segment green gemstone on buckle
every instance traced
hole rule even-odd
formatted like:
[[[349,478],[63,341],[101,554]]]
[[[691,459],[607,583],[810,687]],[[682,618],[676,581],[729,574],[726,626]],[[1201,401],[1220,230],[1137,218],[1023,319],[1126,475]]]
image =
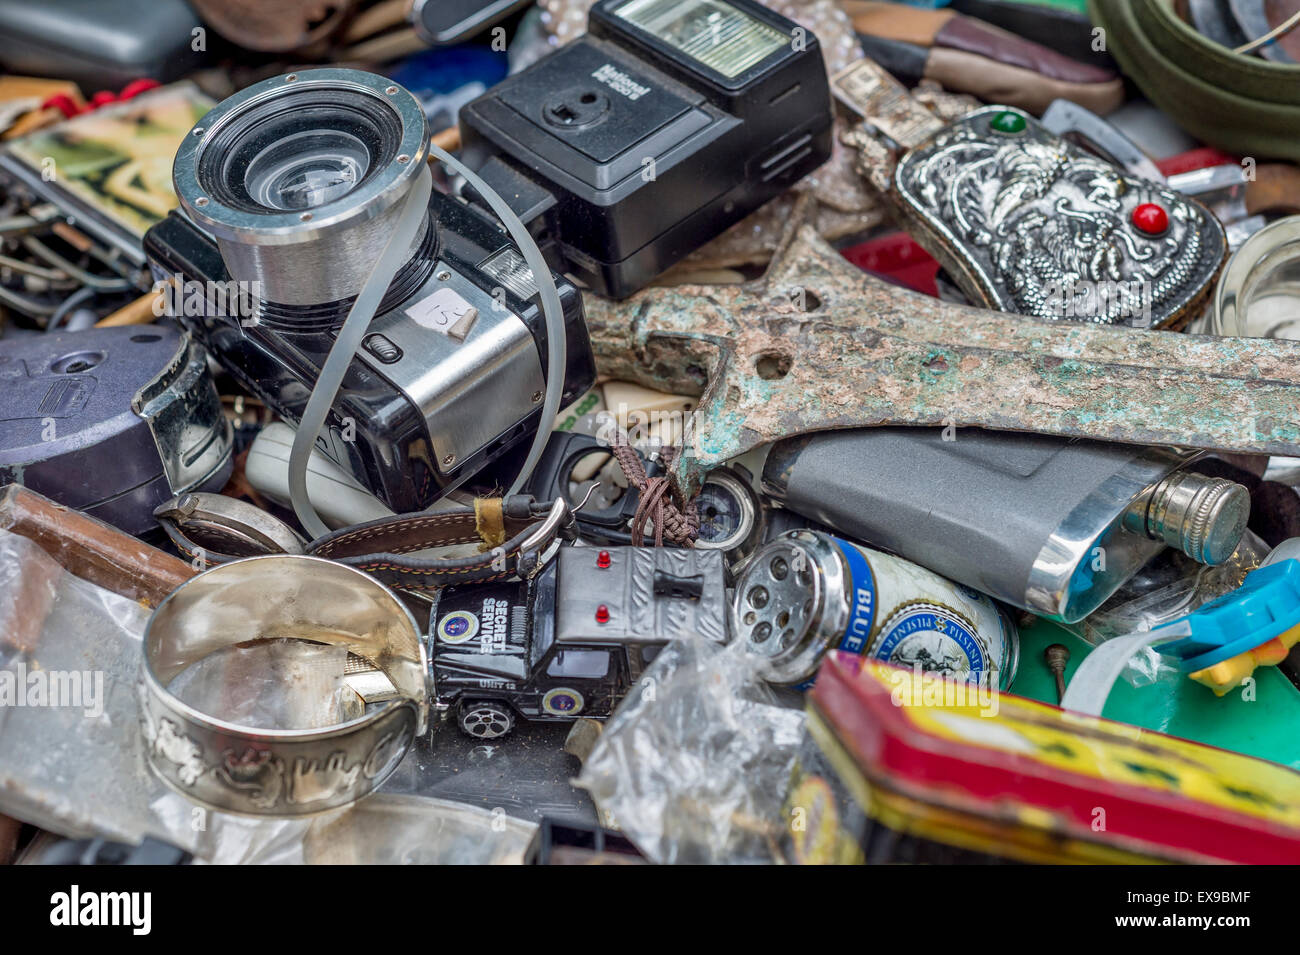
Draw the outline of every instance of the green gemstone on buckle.
[[[1027,124],[1024,116],[1017,112],[1008,110],[997,113],[990,121],[990,128],[997,132],[1010,135],[1021,134],[1025,129]]]

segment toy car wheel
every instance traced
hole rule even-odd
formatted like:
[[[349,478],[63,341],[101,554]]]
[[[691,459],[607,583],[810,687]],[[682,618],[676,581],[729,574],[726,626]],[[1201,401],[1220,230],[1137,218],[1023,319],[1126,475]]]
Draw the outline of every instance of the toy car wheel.
[[[494,739],[502,737],[510,732],[515,722],[513,713],[504,705],[486,701],[463,704],[459,712],[458,723],[461,730],[469,736],[476,739]]]

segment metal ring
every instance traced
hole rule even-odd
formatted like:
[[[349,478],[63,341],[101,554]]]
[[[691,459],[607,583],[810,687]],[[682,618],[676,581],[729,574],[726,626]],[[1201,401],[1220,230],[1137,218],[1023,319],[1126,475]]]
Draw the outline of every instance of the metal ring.
[[[320,558],[298,555],[271,555],[243,559],[215,567],[187,581],[164,600],[151,617],[143,636],[144,656],[140,675],[141,723],[149,765],[165,784],[190,800],[214,810],[256,816],[301,817],[349,805],[382,784],[402,760],[415,738],[427,731],[428,661],[414,618],[389,589],[359,570]],[[322,729],[282,730],[243,726],[195,709],[174,696],[166,687],[177,674],[211,653],[248,640],[293,637],[341,646],[379,666],[397,690],[399,698],[359,718]]]

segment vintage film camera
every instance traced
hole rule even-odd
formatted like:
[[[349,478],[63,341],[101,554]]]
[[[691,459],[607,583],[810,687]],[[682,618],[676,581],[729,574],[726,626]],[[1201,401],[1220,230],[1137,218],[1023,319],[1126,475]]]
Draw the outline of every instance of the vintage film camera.
[[[538,235],[553,262],[603,294],[622,299],[821,165],[831,154],[832,116],[828,83],[818,40],[809,32],[752,0],[601,0],[591,9],[587,34],[504,81],[460,110],[464,159]]]
[[[147,232],[145,246],[156,280],[170,283],[171,312],[238,382],[293,424],[298,422],[335,337],[396,224],[403,202],[419,178],[429,176],[426,118],[413,95],[380,76],[348,69],[319,69],[268,79],[224,100],[191,131],[176,155],[172,177],[182,208]],[[530,439],[542,422],[547,331],[534,277],[499,222],[473,206],[434,191],[427,215],[349,368],[316,444],[396,513],[420,510]],[[562,404],[577,399],[595,378],[579,291],[556,276],[567,339]]]

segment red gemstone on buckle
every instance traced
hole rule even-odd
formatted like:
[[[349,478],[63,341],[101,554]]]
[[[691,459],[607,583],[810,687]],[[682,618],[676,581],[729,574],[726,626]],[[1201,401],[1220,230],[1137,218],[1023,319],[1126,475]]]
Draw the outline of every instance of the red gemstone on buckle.
[[[598,606],[595,612],[595,619],[597,623],[604,624],[610,621],[610,612],[607,606],[602,604]]]
[[[597,554],[596,566],[600,569],[608,569],[611,565],[611,554],[606,550],[602,550]]]
[[[1135,208],[1132,214],[1132,221],[1135,227],[1142,232],[1151,235],[1159,235],[1167,230],[1169,222],[1168,214],[1164,208],[1154,203],[1143,203]]]

